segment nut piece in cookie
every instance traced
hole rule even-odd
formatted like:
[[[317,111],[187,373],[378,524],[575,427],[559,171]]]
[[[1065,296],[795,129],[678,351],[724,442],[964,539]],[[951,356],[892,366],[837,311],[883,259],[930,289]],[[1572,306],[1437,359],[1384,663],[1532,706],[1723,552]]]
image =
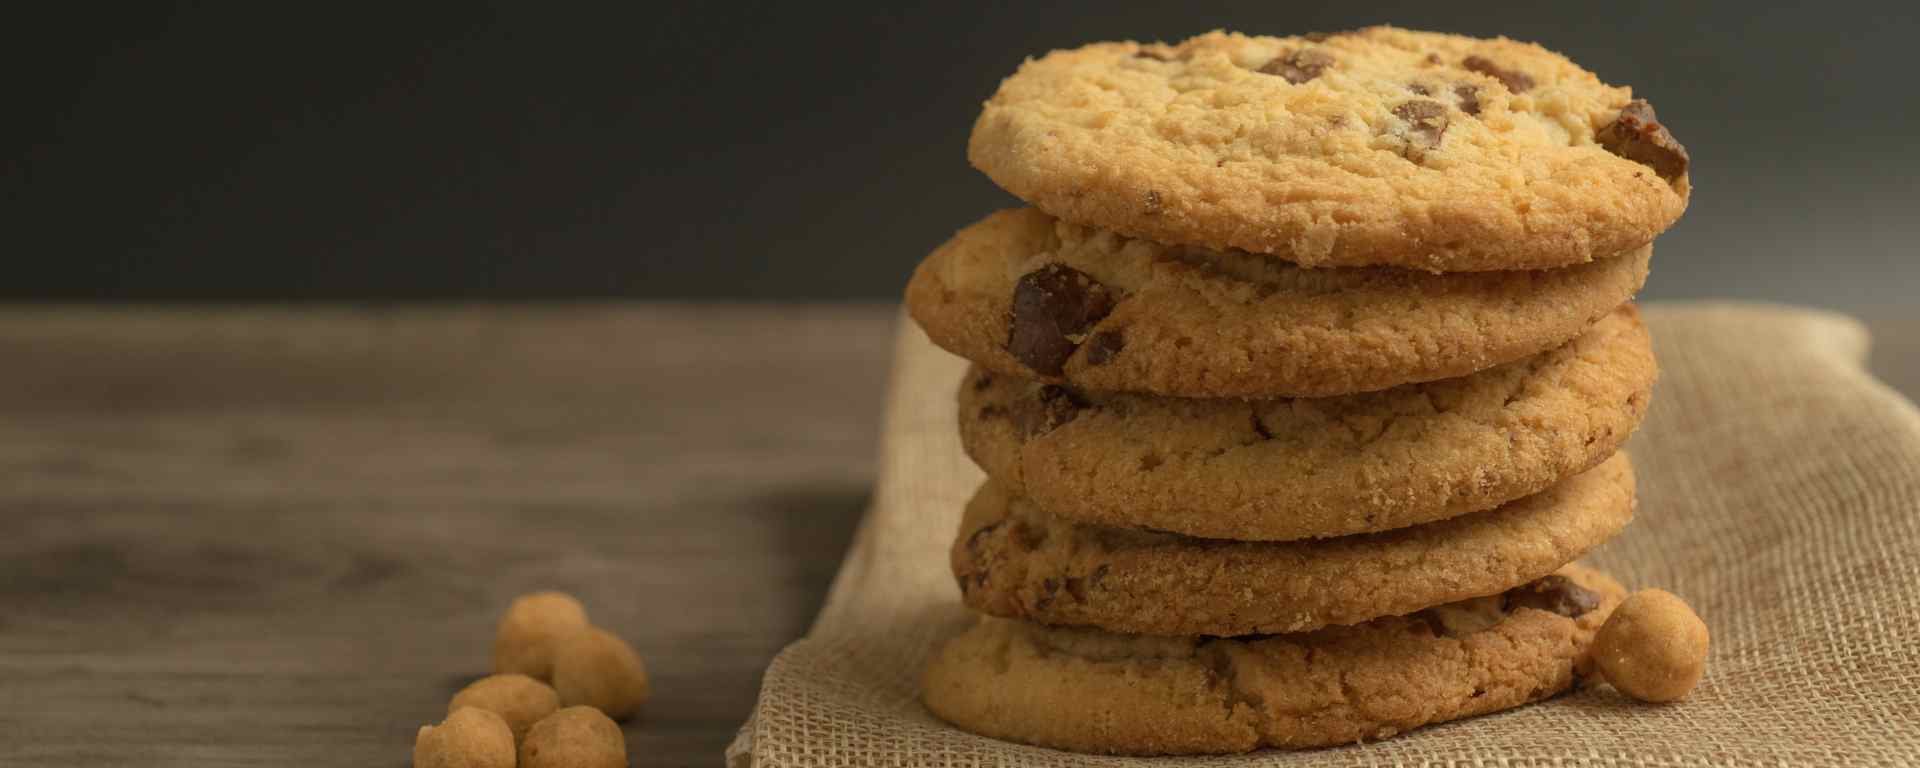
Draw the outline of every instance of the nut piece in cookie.
[[[551,677],[553,647],[561,640],[586,628],[588,623],[584,608],[578,600],[564,593],[549,591],[524,595],[515,599],[499,623],[493,648],[492,671],[496,674],[519,673],[542,681]]]
[[[483,678],[467,686],[453,696],[447,709],[450,715],[462,708],[471,707],[488,711],[498,715],[506,722],[516,740],[522,739],[532,724],[559,709],[559,697],[553,688],[542,682],[521,674],[499,674]]]
[[[1616,120],[1596,134],[1595,139],[1610,152],[1623,158],[1649,166],[1663,179],[1674,181],[1687,172],[1690,160],[1687,151],[1658,120],[1654,110],[1645,99],[1636,99],[1624,107]]]
[[[555,649],[553,664],[553,682],[562,702],[570,707],[584,705],[596,708],[615,719],[623,719],[637,712],[650,696],[650,686],[643,662],[635,651],[626,642],[605,630],[596,627],[570,637]]]
[[[1086,273],[1058,263],[1049,263],[1021,277],[1015,285],[1006,346],[1010,354],[1029,368],[1044,375],[1061,375],[1066,363],[1092,327],[1111,312],[1115,302],[1110,290]]]
[[[1703,621],[1680,598],[1664,590],[1650,589],[1634,593],[1622,602],[1597,633],[1591,655],[1608,682],[1624,693],[1647,702],[1671,702],[1685,697],[1702,678],[1709,642],[1709,632]]]
[[[413,768],[515,768],[515,737],[505,720],[493,712],[471,707],[464,707],[456,710],[437,726],[421,726],[417,732],[412,761]]]
[[[624,736],[619,727],[605,715],[592,707],[576,706],[562,709],[536,723],[519,746],[519,768],[625,768],[628,764]]]

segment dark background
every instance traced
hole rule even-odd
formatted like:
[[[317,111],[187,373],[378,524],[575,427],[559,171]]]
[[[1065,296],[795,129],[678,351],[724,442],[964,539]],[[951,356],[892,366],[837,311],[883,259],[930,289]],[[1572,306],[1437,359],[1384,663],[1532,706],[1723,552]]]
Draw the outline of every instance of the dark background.
[[[1536,40],[1648,98],[1693,153],[1696,192],[1689,216],[1660,242],[1648,298],[1725,295],[1858,309],[1907,305],[1920,277],[1915,259],[1916,90],[1920,28],[1903,4],[1830,2],[1776,10],[1744,2],[1426,3],[1142,3],[831,7],[823,5],[408,5],[362,7],[261,4],[77,6],[7,17],[3,211],[7,268],[0,299],[333,300],[613,297],[697,299],[894,298],[915,260],[955,229],[1012,200],[966,165],[963,144],[979,103],[1024,56],[1104,38],[1176,39],[1217,27],[1281,34],[1381,23]]]

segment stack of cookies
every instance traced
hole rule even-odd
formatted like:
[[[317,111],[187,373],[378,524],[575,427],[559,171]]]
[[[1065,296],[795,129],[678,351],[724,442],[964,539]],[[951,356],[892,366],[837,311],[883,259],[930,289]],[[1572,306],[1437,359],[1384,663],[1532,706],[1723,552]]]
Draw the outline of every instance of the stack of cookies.
[[[938,717],[984,735],[1080,751],[1139,754],[1228,752],[1350,743],[1521,705],[1566,690],[1590,672],[1593,636],[1626,593],[1610,577],[1572,562],[1622,530],[1635,510],[1633,470],[1620,447],[1645,415],[1656,373],[1649,337],[1630,301],[1647,276],[1653,238],[1680,217],[1688,198],[1687,155],[1644,102],[1538,45],[1383,28],[1281,39],[1212,33],[1177,44],[1101,43],[1028,61],[985,106],[969,142],[972,164],[1034,207],[999,212],[961,231],[919,265],[906,294],[912,316],[936,343],[974,363],[958,393],[964,448],[989,476],[970,503],[950,556],[966,604],[985,616],[936,655],[926,675],[925,702]]]

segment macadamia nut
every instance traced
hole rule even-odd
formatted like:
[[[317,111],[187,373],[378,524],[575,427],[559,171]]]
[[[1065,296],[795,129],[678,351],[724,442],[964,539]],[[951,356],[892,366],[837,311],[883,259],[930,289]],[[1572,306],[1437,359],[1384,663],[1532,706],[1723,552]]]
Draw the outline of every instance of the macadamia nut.
[[[412,765],[416,768],[514,768],[516,755],[514,737],[506,722],[498,715],[482,709],[468,707],[456,709],[438,726],[422,726],[416,736]]]
[[[1704,622],[1678,597],[1661,589],[1639,590],[1621,603],[1597,633],[1592,648],[1593,659],[1608,682],[1620,691],[1640,700],[1651,702],[1670,702],[1686,696],[1703,676],[1710,635]]]
[[[636,712],[649,696],[649,684],[643,663],[635,651],[617,636],[596,627],[567,639],[555,651],[553,666],[553,682],[563,704],[570,706],[582,705],[594,707],[613,719],[623,719]]]
[[[626,748],[623,734],[618,725],[598,710],[583,705],[562,709],[534,724],[519,747],[519,768],[625,768],[627,764]]]
[[[564,593],[548,591],[529,594],[515,599],[499,623],[493,650],[493,673],[517,673],[541,680],[551,679],[553,651],[560,642],[587,629],[588,622],[585,610],[578,600]]]
[[[473,707],[497,714],[507,723],[516,741],[522,739],[533,724],[556,711],[560,707],[558,693],[547,684],[521,674],[502,674],[485,677],[469,685],[453,696],[447,708],[450,714],[464,707]]]

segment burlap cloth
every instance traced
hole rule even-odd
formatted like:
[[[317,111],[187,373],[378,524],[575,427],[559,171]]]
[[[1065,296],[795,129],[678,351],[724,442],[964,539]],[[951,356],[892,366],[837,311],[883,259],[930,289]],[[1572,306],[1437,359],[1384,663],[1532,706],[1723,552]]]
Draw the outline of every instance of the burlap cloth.
[[[1768,307],[1693,303],[1647,308],[1662,371],[1649,418],[1632,443],[1643,501],[1637,519],[1621,536],[1587,558],[1633,586],[1662,586],[1688,599],[1712,630],[1707,678],[1688,700],[1672,707],[1637,704],[1603,686],[1496,715],[1424,728],[1384,742],[1303,752],[1266,751],[1234,757],[1152,759],[1157,765],[1720,765],[1753,763],[1811,765],[1909,764],[1920,754],[1920,411],[1862,370],[1868,339],[1859,324],[1835,315]],[[885,413],[878,488],[827,601],[809,634],[780,653],[766,673],[757,708],[728,755],[732,766],[1066,766],[1144,764],[1144,760],[1087,756],[999,742],[965,733],[935,720],[918,701],[920,670],[931,649],[969,620],[948,570],[947,552],[962,506],[982,475],[962,454],[955,427],[954,394],[964,363],[930,345],[918,329],[902,322]]]

